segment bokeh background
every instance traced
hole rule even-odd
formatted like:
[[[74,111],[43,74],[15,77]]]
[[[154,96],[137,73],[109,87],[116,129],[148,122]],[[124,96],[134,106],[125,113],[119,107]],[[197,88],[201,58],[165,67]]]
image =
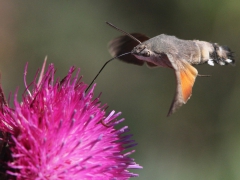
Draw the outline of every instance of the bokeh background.
[[[134,171],[140,174],[139,180],[149,179],[178,180],[240,180],[240,76],[238,63],[240,51],[240,0],[191,0],[152,0],[144,1],[130,0],[113,1],[109,0],[101,1],[67,1],[61,0],[49,1],[45,0],[37,1],[30,0],[16,1],[0,0],[0,63],[1,79],[5,94],[14,93],[19,86],[19,101],[24,90],[23,81],[23,75],[25,64],[29,61],[28,76],[28,83],[31,82],[36,71],[42,65],[44,57],[48,55],[48,63],[54,63],[57,69],[57,76],[62,77],[66,74],[70,66],[80,67],[84,82],[89,83],[103,65],[110,57],[107,48],[108,41],[115,37],[120,35],[120,33],[106,25],[105,20],[109,21],[128,32],[140,32],[152,37],[163,33],[176,36],[183,39],[196,39],[210,41],[229,46],[235,53],[237,65],[235,67],[229,66],[217,66],[211,67],[207,65],[197,66],[199,73],[213,75],[209,78],[197,78],[193,91],[193,95],[187,104],[170,117],[166,116],[175,92],[175,78],[172,70],[162,68],[150,69],[144,66],[140,67],[128,64],[115,60],[107,66],[97,80],[96,94],[103,92],[101,99],[103,103],[107,103],[111,109],[122,112],[126,120],[123,124],[128,125],[134,135],[134,139],[139,143],[133,156],[144,169]]]

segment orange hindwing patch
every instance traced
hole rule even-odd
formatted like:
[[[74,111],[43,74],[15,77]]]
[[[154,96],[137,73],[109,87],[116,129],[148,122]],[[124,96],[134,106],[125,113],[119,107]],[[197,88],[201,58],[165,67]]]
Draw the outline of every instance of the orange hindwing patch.
[[[186,104],[187,101],[190,97],[192,93],[192,88],[194,84],[196,76],[197,76],[197,71],[194,67],[189,64],[183,64],[185,65],[184,68],[180,70],[180,79],[181,83],[182,95],[184,101]]]

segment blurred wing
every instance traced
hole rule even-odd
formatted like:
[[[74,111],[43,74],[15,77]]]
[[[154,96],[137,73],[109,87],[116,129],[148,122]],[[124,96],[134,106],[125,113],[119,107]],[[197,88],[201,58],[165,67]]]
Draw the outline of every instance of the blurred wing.
[[[126,35],[122,35],[114,39],[109,42],[108,47],[110,54],[114,57],[122,54],[127,52],[131,52],[135,46],[136,47],[138,44],[138,42],[137,42]],[[139,65],[143,65],[144,63],[145,62],[138,59],[133,55],[132,54],[128,54],[119,58],[121,60],[125,62],[134,64]],[[131,35],[133,36],[140,41],[143,42],[149,39],[148,37],[142,34],[138,33],[132,33]]]
[[[174,113],[177,109],[187,102],[190,97],[192,93],[192,88],[194,84],[198,71],[192,66],[187,62],[185,60],[181,60],[173,57],[170,55],[168,55],[169,61],[171,62],[172,66],[175,71],[176,80],[177,84],[175,96],[171,105],[168,115],[169,116]]]

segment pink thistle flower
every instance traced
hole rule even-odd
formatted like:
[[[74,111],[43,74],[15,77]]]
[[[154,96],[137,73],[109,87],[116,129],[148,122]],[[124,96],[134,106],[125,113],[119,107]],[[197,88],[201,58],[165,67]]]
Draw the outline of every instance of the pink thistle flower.
[[[1,130],[11,134],[11,142],[12,161],[7,164],[11,168],[6,172],[13,177],[20,180],[24,179],[33,180],[54,180],[58,179],[65,180],[73,180],[92,179],[96,180],[107,179],[127,179],[138,176],[127,169],[141,168],[129,155],[135,151],[124,153],[122,152],[127,149],[137,144],[131,139],[131,135],[122,135],[129,130],[127,126],[117,130],[113,127],[125,119],[117,119],[120,114],[113,111],[107,116],[105,111],[106,105],[100,106],[99,97],[93,99],[93,95],[94,87],[90,89],[88,93],[85,92],[87,85],[80,81],[79,74],[79,69],[74,77],[75,68],[71,67],[66,77],[61,80],[54,81],[55,70],[53,65],[49,65],[47,72],[43,76],[43,69],[38,82],[36,76],[32,84],[32,90],[27,86],[21,104],[17,100],[17,92],[14,99],[14,108],[12,109],[7,106],[3,106],[0,115],[1,120],[0,125]],[[104,126],[101,121],[111,125],[108,127]],[[26,69],[25,71],[25,86],[26,84]]]

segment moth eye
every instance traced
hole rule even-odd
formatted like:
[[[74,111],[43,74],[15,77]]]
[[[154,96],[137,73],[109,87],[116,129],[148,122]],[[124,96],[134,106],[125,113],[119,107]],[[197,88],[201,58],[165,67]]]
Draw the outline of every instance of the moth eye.
[[[148,57],[150,56],[150,51],[147,51],[143,53],[143,56]]]
[[[137,50],[141,51],[145,49],[147,47],[143,46],[139,46],[138,45]]]
[[[133,52],[137,54],[140,54],[146,47],[143,45],[139,45],[135,47],[134,46]]]

